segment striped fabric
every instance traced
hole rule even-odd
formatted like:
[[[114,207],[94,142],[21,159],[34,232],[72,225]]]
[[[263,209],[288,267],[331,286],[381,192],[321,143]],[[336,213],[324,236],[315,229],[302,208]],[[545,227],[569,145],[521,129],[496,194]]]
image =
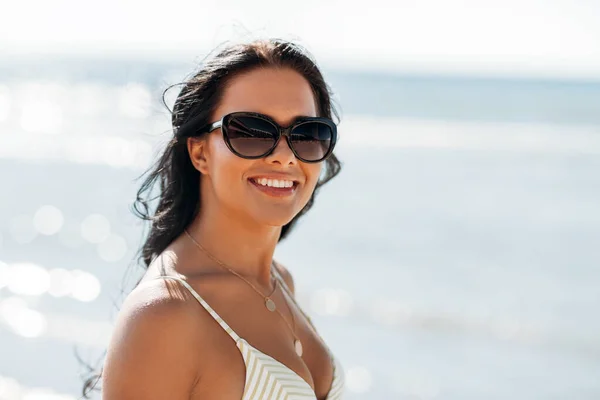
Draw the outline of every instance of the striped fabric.
[[[232,338],[235,342],[243,357],[246,367],[246,375],[244,392],[242,400],[318,400],[312,388],[303,378],[280,362],[250,345],[247,341],[237,335],[228,325],[184,279],[173,276],[160,276],[159,278],[176,280],[185,286],[188,290]],[[332,385],[325,400],[338,400],[342,398],[345,379],[341,363],[330,354],[334,364],[334,375]]]

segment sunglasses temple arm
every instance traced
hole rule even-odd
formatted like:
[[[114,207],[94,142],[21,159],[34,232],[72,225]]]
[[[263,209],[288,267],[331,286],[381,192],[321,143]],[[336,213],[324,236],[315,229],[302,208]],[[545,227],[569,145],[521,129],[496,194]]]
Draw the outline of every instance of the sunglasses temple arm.
[[[222,121],[218,121],[214,123],[210,125],[209,124],[208,131],[209,133],[217,129],[222,127]]]

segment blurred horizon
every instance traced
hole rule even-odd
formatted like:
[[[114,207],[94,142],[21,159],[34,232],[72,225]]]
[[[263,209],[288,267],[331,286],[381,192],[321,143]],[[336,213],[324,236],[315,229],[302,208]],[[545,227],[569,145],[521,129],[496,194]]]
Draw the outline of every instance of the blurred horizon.
[[[504,71],[488,69],[472,70],[468,68],[433,68],[427,67],[419,68],[412,66],[390,66],[373,64],[365,65],[354,65],[350,62],[328,59],[324,57],[315,57],[317,63],[324,73],[331,71],[350,74],[406,78],[421,78],[482,81],[513,82],[517,83],[522,82],[590,84],[600,84],[600,69],[597,75],[591,74],[545,73],[538,71]],[[34,52],[27,50],[3,53],[7,57],[0,65],[0,70],[11,70],[11,74],[19,74],[14,68],[21,67],[32,69],[44,67],[40,64],[35,65],[30,62],[40,61],[46,63],[77,61],[81,62],[104,61],[108,63],[135,63],[178,66],[183,70],[187,66],[188,73],[192,72],[195,67],[199,67],[204,59],[210,56],[215,48],[196,51],[166,51],[162,52],[142,51],[126,51],[115,49],[107,49],[100,52],[95,51],[83,52],[66,49],[54,50],[50,49]],[[50,71],[54,75],[60,71]]]

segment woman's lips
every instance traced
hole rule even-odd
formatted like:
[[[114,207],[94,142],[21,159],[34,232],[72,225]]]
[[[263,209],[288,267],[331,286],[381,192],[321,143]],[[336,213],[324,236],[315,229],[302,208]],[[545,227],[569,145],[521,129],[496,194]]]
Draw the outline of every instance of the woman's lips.
[[[290,187],[273,187],[259,184],[253,179],[249,179],[249,182],[256,188],[262,192],[270,196],[275,197],[285,197],[290,196],[294,194],[299,183],[295,182],[294,181],[294,185]]]

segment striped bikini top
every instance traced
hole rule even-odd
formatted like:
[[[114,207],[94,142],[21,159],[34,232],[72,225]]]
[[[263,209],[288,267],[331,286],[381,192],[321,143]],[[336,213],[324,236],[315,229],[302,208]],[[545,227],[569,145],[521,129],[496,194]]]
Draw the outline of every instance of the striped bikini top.
[[[173,276],[160,276],[157,278],[170,279],[178,281],[185,286],[188,290],[232,338],[243,357],[246,368],[245,386],[242,400],[317,400],[315,393],[309,384],[294,371],[272,357],[260,351],[238,336],[229,326],[191,286],[183,279]],[[332,385],[325,400],[338,400],[342,398],[345,381],[342,367],[338,360],[330,353],[334,366],[334,371]]]

